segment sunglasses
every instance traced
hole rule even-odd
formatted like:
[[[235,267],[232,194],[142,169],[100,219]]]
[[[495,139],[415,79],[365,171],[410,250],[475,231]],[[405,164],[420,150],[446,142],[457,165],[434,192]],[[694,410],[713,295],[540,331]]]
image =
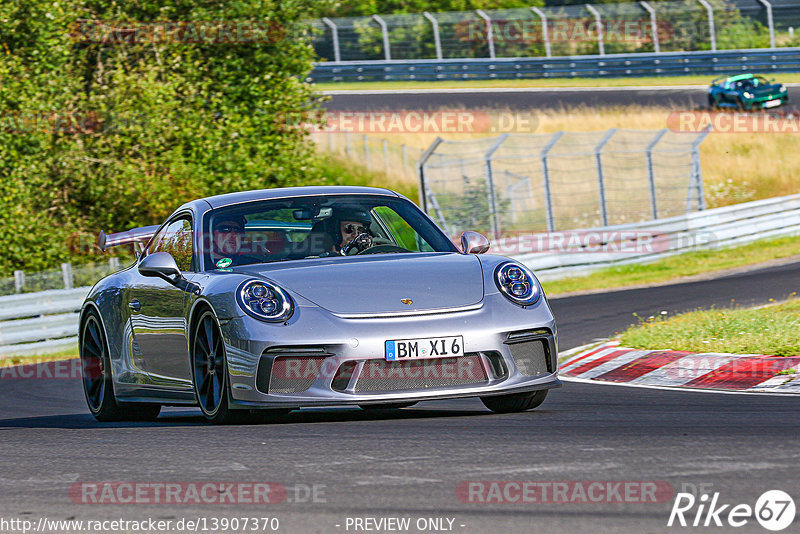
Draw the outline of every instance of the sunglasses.
[[[368,232],[366,227],[362,225],[347,224],[343,227],[345,232],[349,234],[352,233],[364,233]]]
[[[221,225],[216,227],[215,231],[222,233],[233,233],[231,232],[239,233],[243,233],[243,229],[237,225]]]

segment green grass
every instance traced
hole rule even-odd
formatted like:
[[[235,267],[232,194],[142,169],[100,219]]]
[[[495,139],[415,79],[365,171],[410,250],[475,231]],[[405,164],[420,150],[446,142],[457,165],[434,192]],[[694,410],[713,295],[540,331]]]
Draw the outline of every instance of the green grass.
[[[54,361],[74,359],[79,357],[77,345],[75,347],[52,353],[36,355],[12,356],[5,356],[0,359],[0,368],[26,364],[40,363],[50,361]]]
[[[536,79],[484,80],[407,81],[369,82],[339,82],[319,83],[315,85],[318,91],[342,90],[438,89],[453,88],[465,89],[472,88],[545,88],[568,87],[608,87],[641,86],[696,85],[709,85],[711,80],[717,77],[712,75],[694,75],[690,76],[640,77],[601,78],[558,78]],[[800,82],[800,73],[787,73],[776,75],[766,75],[770,78],[775,77],[778,82],[793,83]]]
[[[630,264],[606,268],[586,276],[565,278],[541,283],[549,296],[587,290],[616,288],[657,283],[684,277],[698,275],[755,264],[800,254],[800,240],[796,237],[784,237],[757,241],[743,246],[723,249],[695,251],[685,253],[647,264]]]
[[[794,298],[782,303],[759,308],[743,309],[715,309],[694,311],[667,318],[663,315],[651,317],[621,334],[620,341],[622,346],[640,349],[669,349],[696,352],[721,352],[745,354],[761,354],[783,356],[800,355],[800,299]]]

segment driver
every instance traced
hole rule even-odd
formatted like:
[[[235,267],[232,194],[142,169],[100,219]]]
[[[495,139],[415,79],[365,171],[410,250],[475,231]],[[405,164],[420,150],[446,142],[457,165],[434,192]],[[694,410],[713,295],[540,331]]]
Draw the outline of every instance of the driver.
[[[216,268],[224,268],[259,263],[259,259],[245,254],[243,243],[245,233],[244,229],[246,221],[244,217],[239,215],[223,215],[213,221],[212,236],[211,259]]]
[[[333,251],[342,255],[355,254],[373,246],[373,238],[370,231],[371,217],[367,211],[356,208],[339,208],[334,212],[333,229]]]

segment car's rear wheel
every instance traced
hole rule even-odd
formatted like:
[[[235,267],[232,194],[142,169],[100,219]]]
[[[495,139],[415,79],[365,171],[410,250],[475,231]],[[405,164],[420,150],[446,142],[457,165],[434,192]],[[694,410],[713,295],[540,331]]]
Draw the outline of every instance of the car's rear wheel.
[[[414,402],[388,403],[373,404],[369,404],[359,405],[360,408],[366,411],[387,410],[401,409],[413,406],[417,404],[415,400]]]
[[[481,400],[487,408],[496,413],[509,413],[526,411],[538,407],[545,399],[549,390],[539,390],[539,391],[515,394],[481,397]]]
[[[153,404],[129,405],[119,405],[115,398],[111,370],[108,346],[105,333],[97,314],[93,309],[87,312],[81,328],[79,350],[82,373],[82,380],[87,404],[93,416],[100,422],[121,421],[149,421],[157,418],[161,409],[161,405]]]

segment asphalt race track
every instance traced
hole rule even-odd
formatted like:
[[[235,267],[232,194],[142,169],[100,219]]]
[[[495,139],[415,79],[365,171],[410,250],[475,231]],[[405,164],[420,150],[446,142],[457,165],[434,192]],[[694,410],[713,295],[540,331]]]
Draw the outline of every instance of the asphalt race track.
[[[223,517],[278,517],[281,532],[368,532],[347,527],[347,518],[390,517],[453,519],[452,531],[465,533],[728,532],[726,528],[666,528],[673,498],[657,503],[464,503],[455,490],[464,481],[665,481],[676,491],[720,492],[720,503],[753,505],[761,492],[779,488],[797,497],[800,423],[794,397],[677,391],[572,383],[552,392],[541,408],[524,414],[492,415],[476,400],[428,402],[399,412],[364,412],[358,409],[304,410],[260,426],[208,427],[195,410],[167,410],[155,424],[98,424],[87,414],[79,381],[62,379],[0,379],[0,459],[0,518],[51,519],[157,519],[172,520]],[[800,285],[800,264],[792,264],[690,284],[554,299],[551,304],[559,321],[562,350],[612,333],[634,321],[633,312],[640,315],[714,305],[759,303],[786,297]],[[287,487],[287,501],[274,505],[186,504],[84,504],[68,491],[76,484],[101,481],[170,482],[277,482]],[[752,520],[737,532],[765,532]],[[308,498],[310,487],[316,487],[317,499]]]
[[[469,109],[496,108],[517,110],[556,109],[584,106],[591,107],[606,107],[636,105],[645,107],[656,106],[691,109],[707,107],[707,88],[702,86],[685,86],[687,87],[635,88],[601,88],[569,89],[549,88],[545,89],[425,90],[409,90],[341,92],[331,91],[325,106],[329,111],[427,110],[438,109]],[[790,105],[800,101],[800,86],[789,85]]]

